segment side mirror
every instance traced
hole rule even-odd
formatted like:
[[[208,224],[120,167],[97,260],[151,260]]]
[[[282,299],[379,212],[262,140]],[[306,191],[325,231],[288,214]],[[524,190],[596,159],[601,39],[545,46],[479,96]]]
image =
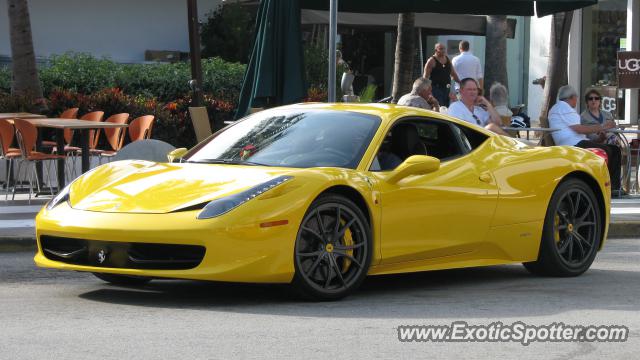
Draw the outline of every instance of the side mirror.
[[[180,159],[188,152],[188,148],[178,148],[174,150],[173,150],[167,154],[167,158],[170,163],[174,162],[174,160]]]
[[[386,181],[392,184],[394,184],[409,176],[416,175],[424,175],[438,170],[440,166],[440,160],[434,157],[422,155],[415,155],[408,158],[395,169],[391,172]]]

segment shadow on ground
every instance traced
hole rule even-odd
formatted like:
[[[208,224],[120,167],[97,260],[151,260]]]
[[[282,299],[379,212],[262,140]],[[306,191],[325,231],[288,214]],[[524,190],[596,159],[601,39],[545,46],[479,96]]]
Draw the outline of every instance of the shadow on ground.
[[[81,294],[80,297],[92,301],[135,306],[231,312],[253,314],[273,314],[298,317],[373,318],[447,318],[452,316],[468,318],[483,317],[526,317],[559,313],[577,310],[640,310],[637,298],[640,293],[638,272],[592,269],[582,276],[574,278],[547,278],[532,276],[520,266],[513,265],[370,277],[354,295],[337,302],[307,302],[299,300],[285,286],[219,283],[169,280],[154,281],[141,288],[127,288],[105,284],[103,288]]]

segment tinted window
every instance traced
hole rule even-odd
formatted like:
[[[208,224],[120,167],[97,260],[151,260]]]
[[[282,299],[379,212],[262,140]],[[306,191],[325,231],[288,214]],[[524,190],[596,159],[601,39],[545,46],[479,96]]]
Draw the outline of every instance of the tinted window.
[[[311,167],[335,167],[356,168],[380,123],[380,118],[371,115],[342,111],[320,110],[279,110],[275,109],[256,113],[219,133],[205,144],[199,145],[193,153],[186,160],[191,162],[255,164],[271,166],[296,167],[302,168]]]
[[[468,148],[467,151],[471,151],[481,145],[489,137],[486,135],[481,133],[474,130],[469,127],[462,126],[454,124],[452,124],[457,134],[462,140],[464,146]]]
[[[396,123],[386,135],[382,145],[370,168],[371,171],[381,171],[392,170],[410,155],[425,155],[432,156],[444,161],[463,155],[468,151],[463,148],[458,136],[448,122],[428,119],[406,119]],[[410,152],[399,153],[396,149],[404,147],[396,143],[406,143],[407,140],[393,132],[400,124],[409,124],[416,129],[419,139],[419,146],[413,146]]]

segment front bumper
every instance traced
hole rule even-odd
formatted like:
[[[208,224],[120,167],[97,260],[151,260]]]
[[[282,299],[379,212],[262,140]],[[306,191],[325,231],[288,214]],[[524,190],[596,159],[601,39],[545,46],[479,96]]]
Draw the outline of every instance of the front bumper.
[[[294,274],[293,255],[298,219],[290,219],[287,225],[261,228],[261,223],[275,219],[267,215],[258,217],[246,209],[238,209],[218,218],[206,220],[195,219],[199,210],[161,214],[103,213],[72,209],[66,202],[49,211],[44,208],[36,218],[36,233],[38,248],[34,261],[38,266],[57,269],[167,278],[264,283],[289,283]],[[134,266],[123,258],[132,245],[139,247],[149,246],[157,248],[167,246],[201,248],[205,251],[200,260],[178,269],[157,265]],[[73,261],[50,251],[44,252],[43,241],[55,242],[57,238],[74,239],[90,245],[87,249],[87,253]],[[115,259],[111,259],[109,254],[118,254]],[[107,258],[101,262],[99,257]]]

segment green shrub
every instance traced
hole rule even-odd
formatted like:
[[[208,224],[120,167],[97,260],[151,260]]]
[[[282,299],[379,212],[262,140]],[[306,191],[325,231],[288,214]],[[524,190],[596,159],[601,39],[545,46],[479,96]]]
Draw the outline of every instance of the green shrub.
[[[4,91],[5,92],[9,93],[11,88],[12,75],[11,70],[8,66],[0,66],[0,92]]]
[[[190,64],[186,62],[151,64],[119,64],[105,58],[97,59],[87,54],[77,53],[67,53],[63,55],[56,55],[51,57],[48,64],[39,69],[40,78],[43,84],[43,90],[46,96],[59,89],[63,89],[85,94],[91,94],[107,88],[120,88],[124,93],[156,98],[160,101],[169,101],[191,95],[188,82],[191,78]],[[203,91],[207,94],[236,104],[238,100],[245,68],[243,64],[227,62],[219,58],[202,60],[203,78]],[[0,71],[0,89],[10,89],[11,72],[7,69]]]
[[[38,108],[35,103],[33,98],[25,96],[15,96],[11,95],[7,92],[0,90],[0,112],[37,112]]]
[[[88,54],[82,53],[67,53],[63,55],[53,55],[49,58],[48,65],[43,67],[38,71],[45,95],[54,89],[61,88],[75,91],[87,94],[115,85],[115,79],[120,69],[120,65],[106,58],[100,59],[95,58]]]
[[[251,49],[251,43],[254,36],[255,18],[256,12],[248,9],[237,2],[227,1],[224,6],[221,5],[216,9],[208,13],[206,22],[202,26],[201,34],[202,54],[203,57],[220,57],[228,61],[248,62]]]
[[[377,88],[377,86],[373,84],[369,84],[362,90],[359,96],[361,104],[362,103],[372,103],[374,100]]]
[[[51,57],[49,64],[40,68],[39,73],[45,96],[48,100],[48,116],[56,117],[67,108],[78,107],[80,115],[95,110],[105,111],[105,118],[116,113],[126,112],[130,114],[130,119],[147,114],[154,115],[156,119],[152,133],[152,137],[169,143],[178,147],[191,147],[196,143],[195,136],[188,112],[191,96],[187,81],[191,78],[189,62],[169,64],[119,64],[107,59],[97,59],[86,54],[69,53]],[[225,120],[231,120],[238,100],[245,68],[243,64],[227,62],[219,58],[202,60],[204,101],[214,129],[219,129]],[[21,111],[36,112],[32,99],[10,96],[11,73],[8,68],[0,67],[0,112],[14,112]]]
[[[326,47],[310,44],[304,46],[304,57],[305,79],[309,87],[309,98],[312,99],[318,100],[316,95],[319,93],[327,93],[328,77],[328,49],[324,48]],[[336,97],[339,102],[342,97],[342,90],[340,84],[342,77],[344,71],[349,70],[342,66],[336,66]],[[326,101],[326,97],[325,99],[321,101]]]

